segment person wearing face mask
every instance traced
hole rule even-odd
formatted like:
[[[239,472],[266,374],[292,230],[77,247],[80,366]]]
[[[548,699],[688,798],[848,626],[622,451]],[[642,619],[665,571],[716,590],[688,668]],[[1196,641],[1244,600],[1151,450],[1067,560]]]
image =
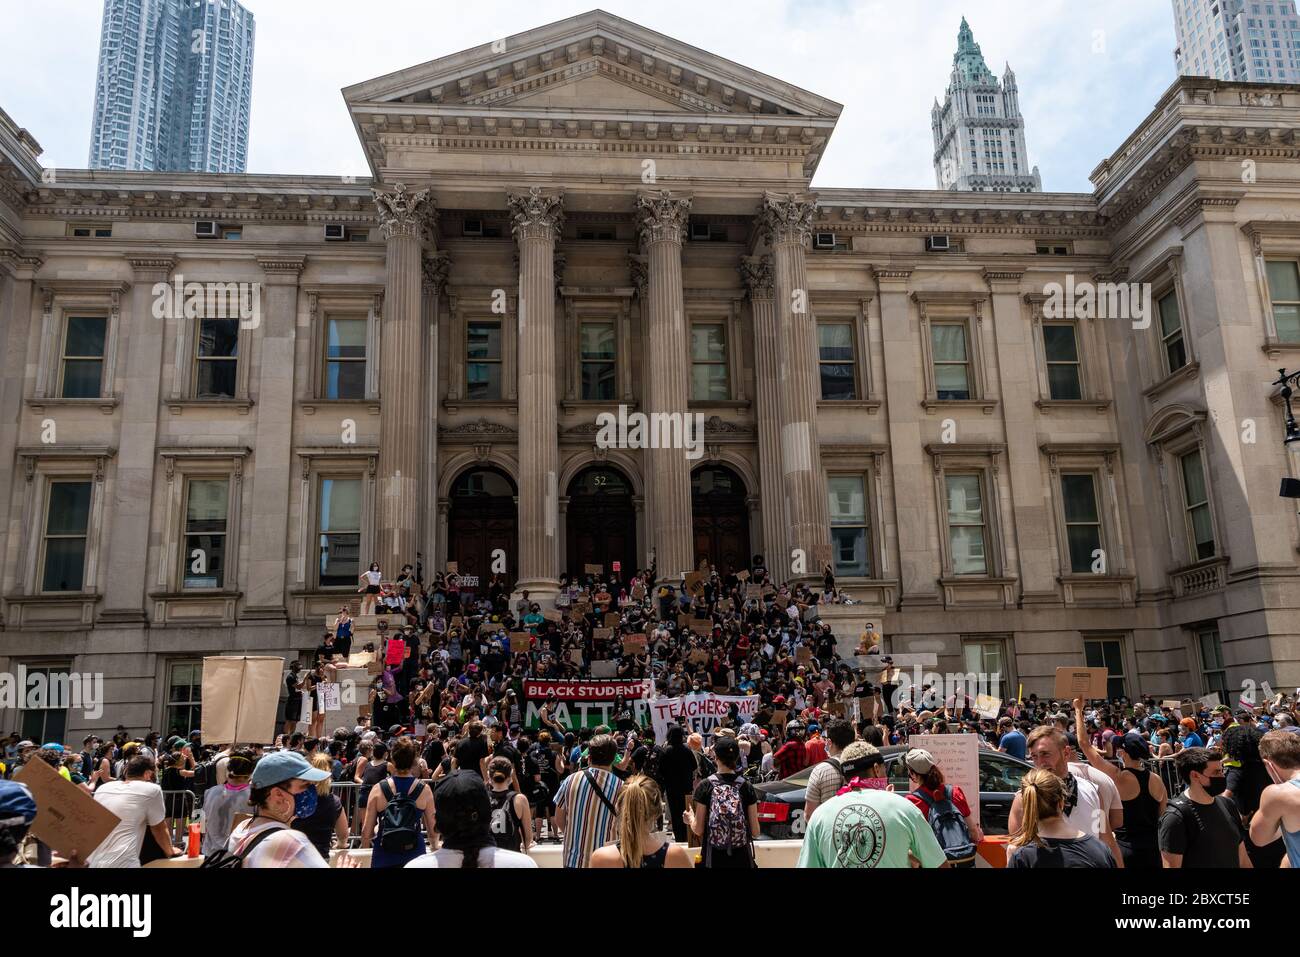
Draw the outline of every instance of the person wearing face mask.
[[[124,780],[107,782],[94,793],[94,800],[117,816],[120,821],[87,860],[87,866],[93,868],[136,868],[141,866],[140,856],[147,830],[151,832],[159,847],[169,850],[172,856],[183,854],[180,849],[174,848],[166,822],[166,807],[161,787],[156,783],[157,771],[154,759],[139,753],[125,762]]]
[[[315,812],[318,796],[315,784],[329,777],[329,772],[315,768],[301,754],[291,751],[279,751],[264,756],[253,769],[248,803],[253,807],[253,816],[236,827],[229,838],[226,850],[242,858],[244,868],[323,868],[330,866],[306,834],[289,827],[294,819],[310,817]],[[340,855],[340,862],[349,860],[346,855]]]
[[[251,750],[242,748],[230,752],[226,762],[226,780],[223,784],[208,788],[204,796],[203,807],[203,822],[202,853],[207,856],[227,846],[235,814],[247,811],[249,782],[254,768],[255,759]]]
[[[1258,811],[1251,820],[1249,828],[1252,842],[1257,846],[1264,846],[1281,837],[1284,843],[1290,868],[1300,868],[1300,736],[1285,730],[1276,730],[1265,734],[1259,743],[1259,754],[1273,782],[1261,795]]]
[[[1160,850],[1165,868],[1250,868],[1252,864],[1246,848],[1245,834],[1235,802],[1223,795],[1227,783],[1222,764],[1223,753],[1205,748],[1189,748],[1179,753],[1175,760],[1181,776],[1191,783],[1183,793],[1172,799],[1160,820],[1159,835]]]

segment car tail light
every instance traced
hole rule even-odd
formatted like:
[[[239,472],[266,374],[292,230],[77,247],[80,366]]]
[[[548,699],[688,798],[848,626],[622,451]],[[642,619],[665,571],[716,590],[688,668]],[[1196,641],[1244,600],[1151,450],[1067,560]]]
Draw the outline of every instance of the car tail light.
[[[776,823],[782,823],[788,821],[790,816],[790,806],[782,802],[758,802],[758,817],[761,822]]]

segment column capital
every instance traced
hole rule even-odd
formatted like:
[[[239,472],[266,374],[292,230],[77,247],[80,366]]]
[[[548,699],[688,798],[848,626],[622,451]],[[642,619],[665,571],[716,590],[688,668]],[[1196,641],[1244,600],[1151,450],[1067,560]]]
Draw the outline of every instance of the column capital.
[[[639,237],[642,245],[663,241],[670,241],[680,244],[684,242],[692,201],[690,197],[674,197],[668,189],[659,191],[638,193],[635,203]]]
[[[444,252],[438,252],[422,259],[422,279],[425,290],[435,296],[440,295],[447,281],[451,262],[449,255]]]
[[[788,194],[766,193],[762,202],[758,217],[760,228],[770,246],[787,243],[805,244],[811,236],[813,219],[817,208],[816,198],[810,194]]]
[[[563,201],[563,192],[546,193],[539,187],[533,186],[524,194],[507,193],[507,204],[512,220],[512,231],[517,241],[528,239],[546,239],[554,241],[558,238],[564,222]]]
[[[628,258],[630,280],[636,289],[638,298],[645,302],[648,284],[648,266],[644,255],[630,254]]]
[[[413,237],[422,240],[437,222],[437,212],[428,188],[410,193],[405,183],[399,183],[390,191],[371,189],[378,210],[381,232],[386,241],[395,237]]]
[[[751,300],[771,300],[774,296],[774,276],[772,258],[768,256],[742,257],[738,268]]]

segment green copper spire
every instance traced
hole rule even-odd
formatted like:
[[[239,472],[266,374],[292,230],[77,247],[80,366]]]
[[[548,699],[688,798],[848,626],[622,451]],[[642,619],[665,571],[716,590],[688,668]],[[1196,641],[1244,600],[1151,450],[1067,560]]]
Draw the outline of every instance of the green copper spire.
[[[954,67],[966,82],[977,83],[993,82],[994,77],[983,57],[980,46],[974,40],[972,31],[965,17],[963,16],[958,37],[958,48],[954,58]]]

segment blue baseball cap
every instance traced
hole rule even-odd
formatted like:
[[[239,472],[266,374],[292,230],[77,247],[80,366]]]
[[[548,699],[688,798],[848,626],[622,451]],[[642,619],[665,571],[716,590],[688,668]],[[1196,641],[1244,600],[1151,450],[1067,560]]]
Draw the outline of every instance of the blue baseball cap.
[[[65,749],[63,745],[59,743],[46,743],[41,746],[42,749],[53,750],[59,752],[63,752]]]
[[[0,821],[17,821],[23,824],[29,824],[37,815],[37,807],[27,786],[19,782],[0,780]]]
[[[315,768],[297,751],[278,751],[262,757],[257,763],[252,774],[251,785],[256,789],[280,784],[293,779],[300,779],[313,783],[317,783],[330,777],[329,772]]]

